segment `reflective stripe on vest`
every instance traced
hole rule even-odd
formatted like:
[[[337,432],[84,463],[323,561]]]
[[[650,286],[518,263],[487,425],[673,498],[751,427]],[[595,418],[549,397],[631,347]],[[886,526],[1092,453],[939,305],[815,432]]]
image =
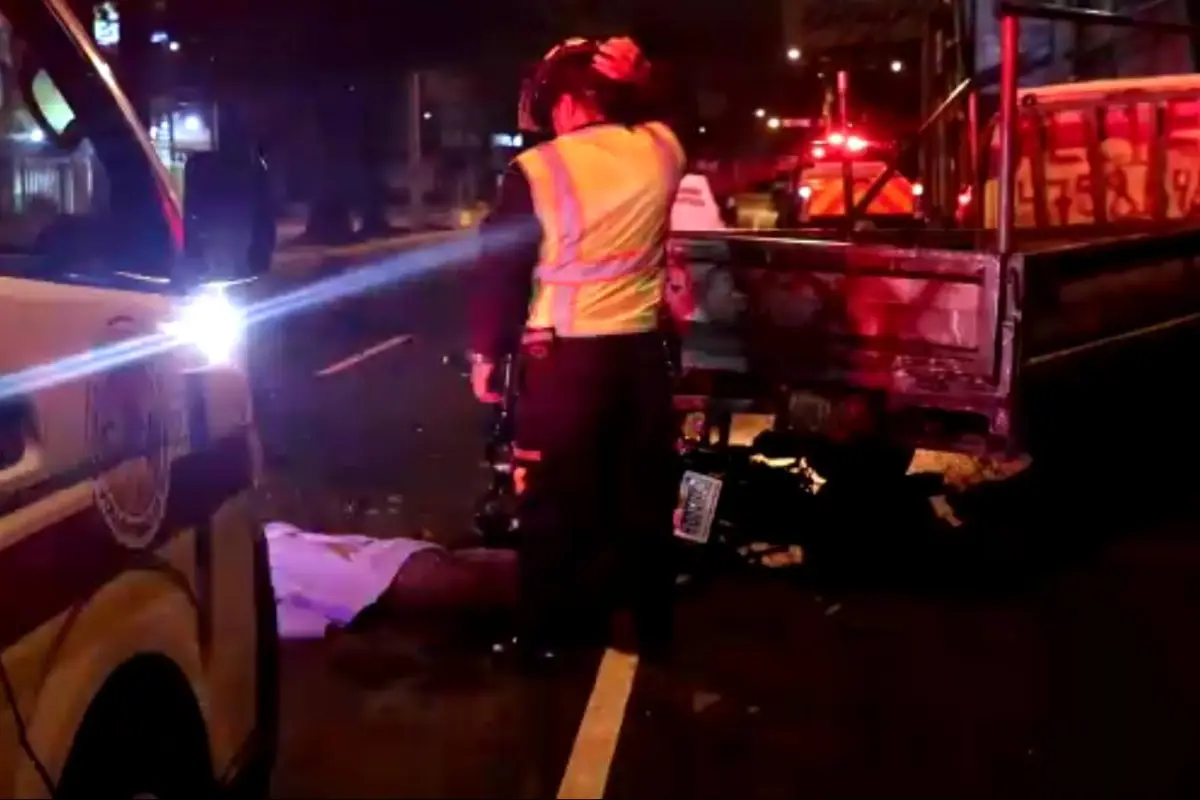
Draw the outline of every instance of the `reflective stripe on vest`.
[[[608,125],[586,128],[525,152],[517,159],[530,183],[535,209],[544,233],[528,320],[529,327],[553,327],[560,336],[597,336],[650,331],[657,326],[662,299],[665,238],[670,210],[684,165],[683,152],[671,131],[657,122],[632,128]]]

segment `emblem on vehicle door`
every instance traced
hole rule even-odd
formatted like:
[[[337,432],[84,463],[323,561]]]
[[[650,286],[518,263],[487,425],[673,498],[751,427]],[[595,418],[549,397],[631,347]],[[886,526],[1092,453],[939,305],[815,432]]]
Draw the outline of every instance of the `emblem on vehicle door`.
[[[103,370],[89,378],[87,390],[87,438],[97,472],[94,483],[95,503],[113,535],[124,546],[142,549],[153,542],[163,523],[170,487],[169,410],[155,358],[151,357]],[[110,322],[101,347],[137,336],[139,332],[130,319],[118,318]]]

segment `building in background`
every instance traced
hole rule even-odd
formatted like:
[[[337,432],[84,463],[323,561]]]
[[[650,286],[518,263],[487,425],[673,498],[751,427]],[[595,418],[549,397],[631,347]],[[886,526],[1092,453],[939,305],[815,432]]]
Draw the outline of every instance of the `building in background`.
[[[193,53],[197,40],[180,29],[172,3],[180,0],[105,0],[88,3],[78,0],[73,4],[83,20],[90,20],[93,38],[103,54],[115,65],[125,84],[161,159],[181,190],[186,159],[191,153],[214,149],[218,143],[219,120],[218,107],[201,67],[203,52]]]
[[[82,214],[103,202],[103,175],[86,139],[68,153],[56,147],[51,136],[35,120],[24,100],[13,60],[16,44],[6,20],[0,15],[0,229],[3,242],[33,244],[32,239],[48,220],[59,214]],[[32,91],[37,93],[45,120],[63,130],[73,115],[47,77],[43,73],[33,79]]]
[[[1028,19],[1022,21],[1021,49],[1025,63],[1022,84],[1033,85],[1078,80],[1155,75],[1192,72],[1196,68],[1194,42],[1185,37],[1157,35],[1141,31],[1101,26],[1078,28],[1072,24]],[[1195,24],[1188,0],[1069,0],[1063,5],[1132,15],[1140,19]],[[976,0],[969,4],[975,42],[975,68],[991,76],[997,74],[1000,58],[999,26],[995,0]]]

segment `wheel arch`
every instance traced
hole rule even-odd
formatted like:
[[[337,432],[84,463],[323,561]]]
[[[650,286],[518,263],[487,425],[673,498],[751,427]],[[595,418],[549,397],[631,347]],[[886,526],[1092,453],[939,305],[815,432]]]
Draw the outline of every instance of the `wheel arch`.
[[[47,655],[48,670],[26,717],[28,744],[52,780],[57,784],[89,714],[110,691],[132,691],[136,685],[143,699],[148,691],[176,692],[184,687],[204,726],[209,757],[227,748],[221,731],[214,729],[205,673],[197,642],[195,626],[159,624],[140,626],[134,619],[121,626],[128,634],[115,642],[110,638],[113,628],[87,618],[104,610],[103,597],[96,597],[75,620],[64,623],[68,628],[60,637],[61,644]],[[47,790],[34,763],[26,755],[14,776],[14,796],[42,797]],[[182,621],[195,618],[190,602],[178,595],[160,599],[155,613]],[[129,677],[137,676],[153,682],[140,685]],[[88,637],[87,631],[105,632],[109,636]]]

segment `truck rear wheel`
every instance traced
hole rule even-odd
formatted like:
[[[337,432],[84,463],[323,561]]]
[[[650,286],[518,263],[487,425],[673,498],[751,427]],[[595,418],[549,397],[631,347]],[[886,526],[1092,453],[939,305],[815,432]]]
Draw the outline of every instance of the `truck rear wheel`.
[[[54,796],[65,798],[214,796],[217,791],[204,722],[195,699],[184,677],[166,659],[143,657],[118,670],[95,699],[77,734]]]

